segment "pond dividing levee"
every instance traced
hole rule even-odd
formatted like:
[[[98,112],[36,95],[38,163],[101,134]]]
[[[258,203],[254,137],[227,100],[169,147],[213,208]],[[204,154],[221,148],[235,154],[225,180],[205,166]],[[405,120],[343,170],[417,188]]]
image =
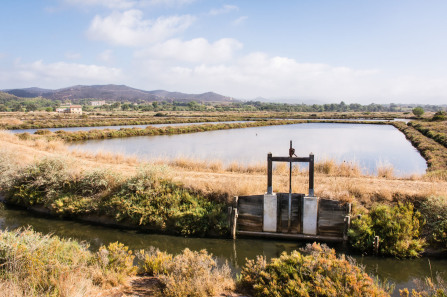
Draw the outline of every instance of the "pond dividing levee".
[[[246,259],[252,259],[259,255],[263,255],[268,258],[277,257],[283,252],[290,252],[303,247],[307,243],[303,241],[294,241],[239,238],[237,240],[227,239],[199,238],[188,238],[156,234],[141,233],[137,231],[119,229],[84,223],[75,221],[54,219],[30,213],[24,210],[7,208],[0,210],[0,228],[12,230],[17,228],[31,226],[34,230],[47,234],[52,234],[87,242],[92,250],[96,250],[101,245],[117,241],[121,242],[135,250],[143,249],[153,246],[170,253],[178,253],[185,248],[196,250],[205,249],[217,257],[220,262],[228,261],[233,271],[237,273],[244,264]],[[399,296],[398,289],[414,287],[413,280],[427,277],[439,273],[443,279],[447,281],[447,258],[425,258],[400,260],[395,258],[365,257],[353,254],[353,258],[365,266],[367,273],[382,280],[386,279],[396,284],[394,296]],[[329,246],[336,249],[340,253],[351,253],[340,244],[327,242]]]

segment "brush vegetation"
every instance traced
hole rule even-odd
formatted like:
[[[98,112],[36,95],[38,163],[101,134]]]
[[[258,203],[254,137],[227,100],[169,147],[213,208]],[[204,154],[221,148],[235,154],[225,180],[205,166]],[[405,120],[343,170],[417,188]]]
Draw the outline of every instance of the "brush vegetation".
[[[329,249],[326,245],[313,244],[308,246],[302,252],[294,251],[290,254],[284,253],[278,258],[273,258],[268,263],[263,256],[258,256],[257,260],[248,260],[243,268],[238,285],[242,289],[257,297],[292,296],[389,296],[389,293],[381,287],[369,276],[364,271],[361,267],[357,266],[353,260],[343,255],[338,257],[333,249]]]
[[[139,272],[145,274],[158,277],[161,282],[163,295],[169,297],[178,297],[187,296],[196,297],[215,296],[219,293],[234,290],[235,283],[231,276],[231,271],[227,263],[219,267],[212,254],[208,254],[206,250],[202,250],[198,252],[185,249],[182,253],[175,256],[151,247],[148,251],[143,250],[138,252],[139,266]]]
[[[130,276],[134,274],[136,270],[132,263],[133,259],[132,252],[128,251],[123,245],[116,243],[101,247],[97,253],[89,251],[87,245],[78,242],[49,235],[43,235],[28,229],[12,231],[0,231],[0,280],[1,296],[86,296],[98,291],[99,289],[120,284]]]
[[[424,250],[425,242],[420,236],[422,222],[421,215],[418,211],[414,211],[414,206],[409,203],[405,204],[399,203],[394,206],[381,205],[379,204],[372,207],[372,209],[352,221],[351,228],[348,233],[353,247],[358,249],[365,254],[373,254],[374,250],[374,240],[375,236],[379,236],[379,246],[378,253],[381,255],[386,255],[403,258],[408,257],[418,257],[420,253]]]
[[[66,158],[48,158],[21,168],[14,168],[5,160],[0,163],[0,167],[3,173],[0,178],[0,188],[4,194],[6,202],[16,205],[28,207],[42,207],[54,215],[65,217],[106,216],[110,222],[128,224],[150,230],[177,234],[190,235],[221,234],[226,232],[226,217],[223,204],[211,201],[199,193],[174,182],[160,178],[158,171],[164,169],[156,167],[142,168],[135,176],[124,177],[106,170],[98,170],[77,172],[72,169],[73,162]]]

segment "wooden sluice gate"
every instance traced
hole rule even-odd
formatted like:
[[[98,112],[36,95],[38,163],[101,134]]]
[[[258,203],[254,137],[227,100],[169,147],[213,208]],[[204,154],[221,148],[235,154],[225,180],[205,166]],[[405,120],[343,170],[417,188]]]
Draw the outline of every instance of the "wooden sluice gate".
[[[314,196],[314,157],[312,153],[307,157],[296,157],[290,141],[289,157],[273,157],[270,152],[267,157],[267,192],[263,195],[238,196],[234,198],[233,206],[229,208],[230,215],[230,228],[234,240],[238,235],[271,238],[296,239],[330,241],[342,241],[347,240],[347,233],[350,223],[351,204],[328,199],[319,198]],[[309,195],[292,193],[292,166],[293,162],[304,162],[309,163]],[[288,162],[290,167],[289,174],[289,193],[273,193],[272,181],[273,171],[273,162]]]

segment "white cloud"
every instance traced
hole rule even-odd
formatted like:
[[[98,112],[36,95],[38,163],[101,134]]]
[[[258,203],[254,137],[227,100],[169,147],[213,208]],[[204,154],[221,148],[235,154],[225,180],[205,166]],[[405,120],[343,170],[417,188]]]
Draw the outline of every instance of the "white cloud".
[[[197,38],[187,41],[183,41],[179,39],[171,39],[163,43],[157,44],[145,50],[136,53],[136,57],[141,58],[161,59],[170,60],[175,60],[192,63],[205,63],[212,64],[224,62],[232,59],[235,52],[242,48],[242,44],[235,39],[225,38],[218,40],[213,43],[209,43],[205,38]]]
[[[237,11],[239,8],[237,6],[231,5],[225,5],[220,8],[216,9],[211,9],[208,14],[211,15],[218,15],[228,13],[233,11]]]
[[[23,64],[19,62],[15,63],[14,68],[0,74],[2,81],[7,87],[28,86],[53,87],[62,87],[77,84],[84,84],[119,83],[123,77],[121,69],[110,67],[83,64],[60,62],[46,64],[41,60],[28,64]]]
[[[68,3],[72,5],[77,5],[86,7],[89,6],[103,6],[112,9],[128,9],[133,7],[136,5],[137,1],[125,0],[64,0]]]
[[[139,10],[130,10],[123,12],[115,12],[104,18],[98,15],[92,21],[87,33],[90,38],[97,40],[102,40],[116,45],[133,46],[137,46],[147,44],[151,44],[162,41],[177,33],[182,32],[192,24],[194,17],[187,15],[180,16],[160,17],[153,21],[143,19],[143,13]]]
[[[149,5],[155,5],[174,6],[181,6],[189,4],[195,2],[195,0],[142,0],[142,4]]]
[[[237,26],[245,22],[248,18],[247,16],[242,16],[238,18],[233,21],[232,24],[235,26]]]
[[[100,53],[98,56],[99,59],[104,62],[108,62],[112,61],[113,57],[113,51],[109,49],[107,50],[106,50]]]
[[[193,2],[196,0],[65,0],[66,3],[73,5],[84,7],[100,6],[105,7],[111,9],[125,10],[138,7],[155,6],[161,6],[176,7],[185,5]]]
[[[447,96],[447,78],[436,78],[392,76],[376,69],[357,69],[336,66],[320,63],[301,63],[294,59],[277,56],[270,56],[261,52],[255,52],[242,56],[224,59],[218,62],[204,58],[200,59],[196,55],[189,56],[189,52],[194,48],[192,40],[190,45],[178,40],[171,40],[159,46],[160,54],[167,55],[161,59],[158,55],[137,56],[138,61],[141,84],[148,87],[147,82],[151,82],[150,87],[159,89],[180,90],[184,92],[199,93],[211,90],[226,95],[243,99],[248,99],[260,96],[270,98],[295,98],[299,104],[300,100],[317,99],[327,102],[338,102],[342,100],[346,102],[374,103],[407,102],[433,102],[433,104],[442,104]],[[215,45],[199,39],[203,49]],[[176,60],[170,59],[171,55],[181,57]],[[181,48],[185,48],[185,53],[181,53]],[[184,62],[194,62],[193,65]]]
[[[66,52],[65,55],[66,58],[72,60],[76,60],[81,58],[81,54],[80,53],[70,52]]]

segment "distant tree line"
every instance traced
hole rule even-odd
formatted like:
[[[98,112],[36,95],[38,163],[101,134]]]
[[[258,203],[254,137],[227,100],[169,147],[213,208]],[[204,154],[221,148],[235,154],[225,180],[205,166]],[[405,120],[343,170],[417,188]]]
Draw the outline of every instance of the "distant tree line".
[[[131,103],[125,100],[118,102],[109,102],[108,104],[100,106],[91,106],[91,101],[99,100],[93,98],[74,99],[71,103],[82,105],[84,111],[106,110],[109,111],[115,110],[132,111],[205,111],[265,111],[288,112],[395,112],[410,112],[417,106],[402,104],[374,104],[364,105],[356,103],[348,104],[344,102],[327,104],[315,104],[311,105],[303,104],[294,104],[254,101],[223,103],[214,103],[190,101],[160,101],[148,102],[141,100]],[[32,98],[21,98],[5,93],[0,92],[0,112],[9,111],[55,111],[56,108],[65,103],[58,100],[52,100],[40,97]],[[436,112],[446,110],[446,106],[426,105],[419,105],[423,110]]]

